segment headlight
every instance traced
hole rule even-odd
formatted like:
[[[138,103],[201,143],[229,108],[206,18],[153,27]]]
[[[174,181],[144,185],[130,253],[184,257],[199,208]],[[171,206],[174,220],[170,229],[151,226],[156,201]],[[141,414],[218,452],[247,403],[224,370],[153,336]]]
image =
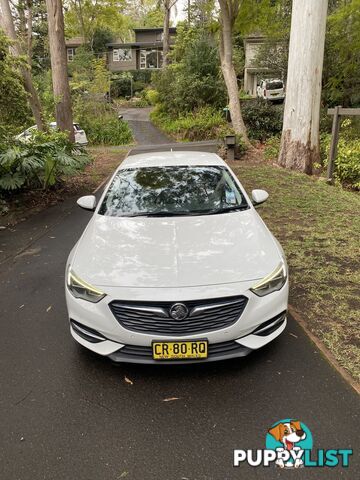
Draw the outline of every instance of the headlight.
[[[97,303],[107,295],[78,277],[69,267],[67,275],[67,285],[69,290],[75,298],[79,298],[93,303]]]
[[[250,290],[258,296],[262,297],[271,293],[279,290],[283,287],[286,282],[287,278],[287,274],[285,265],[282,261],[275,270],[270,274],[265,277],[252,287]]]

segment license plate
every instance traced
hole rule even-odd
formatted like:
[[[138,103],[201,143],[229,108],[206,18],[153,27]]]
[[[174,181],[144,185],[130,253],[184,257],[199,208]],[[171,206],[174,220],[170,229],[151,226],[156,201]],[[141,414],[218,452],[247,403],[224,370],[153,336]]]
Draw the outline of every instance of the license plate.
[[[153,359],[158,360],[165,360],[188,359],[196,359],[207,358],[208,354],[208,343],[205,339],[200,341],[182,341],[158,342],[156,341],[152,343]]]

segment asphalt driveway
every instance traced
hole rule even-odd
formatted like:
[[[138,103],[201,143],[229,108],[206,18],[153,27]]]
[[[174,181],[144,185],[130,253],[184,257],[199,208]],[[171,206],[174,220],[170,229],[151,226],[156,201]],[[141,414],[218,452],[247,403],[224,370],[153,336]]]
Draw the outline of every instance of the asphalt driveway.
[[[0,402],[1,433],[0,438],[0,479],[5,480],[116,480],[124,478],[134,480],[205,480],[295,478],[338,480],[358,478],[359,400],[356,394],[327,362],[291,317],[287,330],[275,343],[246,358],[221,363],[172,367],[165,366],[115,365],[78,347],[70,338],[64,298],[64,267],[67,256],[89,219],[89,213],[77,208],[73,200],[30,219],[11,232],[0,231],[1,250],[8,252],[8,259],[0,263],[0,333],[1,337]],[[309,469],[290,472],[273,468],[232,467],[233,449],[264,448],[266,431],[276,421],[288,417],[298,418],[312,430],[315,449],[354,448],[354,454],[348,469]],[[11,253],[16,251],[21,243],[27,247],[13,259]]]

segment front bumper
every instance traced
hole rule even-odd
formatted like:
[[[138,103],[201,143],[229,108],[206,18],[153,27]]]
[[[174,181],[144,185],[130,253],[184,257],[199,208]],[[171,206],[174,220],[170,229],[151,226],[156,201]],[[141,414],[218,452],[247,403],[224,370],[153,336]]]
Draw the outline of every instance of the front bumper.
[[[281,290],[264,297],[258,297],[249,290],[252,284],[235,284],[225,286],[201,287],[195,289],[162,289],[160,299],[158,289],[153,295],[149,294],[148,289],[130,289],[133,291],[107,291],[108,296],[96,304],[74,298],[66,288],[66,297],[70,322],[70,330],[73,337],[76,341],[85,347],[116,362],[145,363],[202,363],[244,356],[266,345],[282,333],[286,326],[286,315],[288,295],[288,281]],[[239,294],[245,295],[249,300],[239,319],[232,325],[224,329],[183,336],[176,338],[163,335],[152,335],[131,331],[122,327],[111,312],[109,305],[112,301],[120,298],[125,299],[147,300],[151,298],[161,301],[167,300],[176,302],[202,298],[214,298]],[[194,340],[205,338],[209,341],[209,354],[207,359],[181,361],[177,360],[153,360],[151,348],[152,341]]]
[[[209,344],[208,349],[208,357],[204,359],[172,360],[163,360],[159,361],[152,358],[152,348],[132,345],[116,345],[120,348],[114,352],[107,355],[112,361],[119,363],[124,362],[129,363],[152,364],[175,364],[204,363],[229,359],[243,357],[269,343],[281,334],[287,325],[286,313],[278,316],[274,321],[275,325],[271,327],[261,335],[256,332],[243,338],[232,341]],[[74,329],[74,324],[70,322],[70,328],[72,336],[77,342],[90,349],[104,355],[104,347],[113,349],[113,343],[106,340],[98,343],[94,346],[95,344],[84,338],[84,335],[80,335],[76,327]]]

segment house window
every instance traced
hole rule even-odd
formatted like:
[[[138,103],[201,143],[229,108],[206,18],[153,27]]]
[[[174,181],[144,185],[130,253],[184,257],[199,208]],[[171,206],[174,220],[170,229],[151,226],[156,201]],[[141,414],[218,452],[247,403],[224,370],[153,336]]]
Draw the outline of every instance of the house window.
[[[67,58],[68,62],[69,62],[73,61],[75,53],[75,49],[73,48],[68,48],[67,51]]]
[[[118,48],[120,49],[113,49],[113,62],[124,62],[131,61],[132,59],[132,53],[131,49],[122,49]]]
[[[141,50],[140,51],[140,69],[155,69],[160,68],[162,60],[162,59],[159,54],[157,49],[143,49]]]

